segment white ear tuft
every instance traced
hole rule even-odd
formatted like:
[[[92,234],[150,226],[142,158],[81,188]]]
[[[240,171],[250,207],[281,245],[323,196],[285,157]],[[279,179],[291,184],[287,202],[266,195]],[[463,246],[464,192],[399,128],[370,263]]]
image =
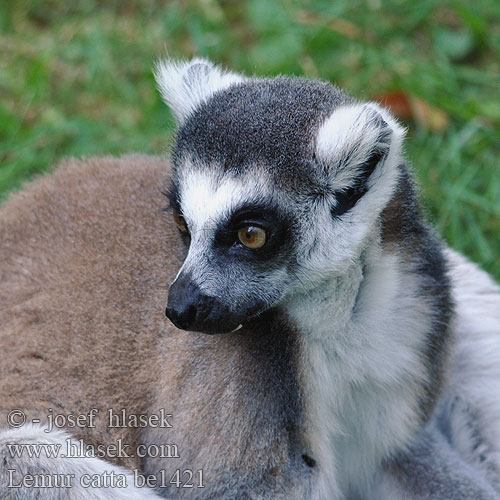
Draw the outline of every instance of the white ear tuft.
[[[335,191],[350,187],[357,182],[358,177],[362,175],[367,178],[379,163],[395,164],[400,153],[402,140],[406,132],[388,112],[374,103],[343,106],[332,112],[318,132],[316,143],[316,156],[325,167],[330,181],[330,188]]]
[[[201,104],[206,101],[216,92],[227,88],[232,85],[243,81],[244,77],[240,75],[224,71],[207,60],[198,58],[188,61],[181,61],[165,60],[157,62],[154,71],[156,81],[163,99],[171,109],[177,119],[181,123]]]

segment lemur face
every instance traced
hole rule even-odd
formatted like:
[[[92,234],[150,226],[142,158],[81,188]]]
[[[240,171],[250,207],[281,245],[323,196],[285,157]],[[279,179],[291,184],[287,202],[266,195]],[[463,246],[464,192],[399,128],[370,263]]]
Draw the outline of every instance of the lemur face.
[[[361,251],[375,225],[380,212],[389,200],[396,180],[401,129],[387,113],[374,105],[360,105],[329,84],[295,78],[257,79],[225,73],[205,61],[196,60],[191,63],[158,65],[156,76],[162,93],[180,122],[173,157],[173,175],[170,202],[174,219],[188,248],[186,259],[170,289],[166,315],[181,329],[212,333],[231,332],[265,312],[317,287],[331,276],[342,274]]]

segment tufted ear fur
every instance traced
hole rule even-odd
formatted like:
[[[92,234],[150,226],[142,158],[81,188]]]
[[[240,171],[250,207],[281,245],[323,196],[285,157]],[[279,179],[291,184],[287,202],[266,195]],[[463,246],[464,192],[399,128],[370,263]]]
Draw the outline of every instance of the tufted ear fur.
[[[155,67],[154,73],[157,84],[163,99],[171,109],[180,124],[200,105],[208,99],[216,92],[242,81],[244,77],[234,73],[224,71],[207,60],[198,58],[188,61],[178,61],[168,60],[158,61]]]
[[[389,200],[397,173],[397,166],[400,160],[401,146],[405,131],[388,112],[376,104],[370,103],[339,107],[331,114],[319,130],[316,142],[316,157],[326,174],[329,192],[335,196],[335,202],[332,212],[338,217],[353,207],[364,194],[371,190],[379,192],[380,201]]]

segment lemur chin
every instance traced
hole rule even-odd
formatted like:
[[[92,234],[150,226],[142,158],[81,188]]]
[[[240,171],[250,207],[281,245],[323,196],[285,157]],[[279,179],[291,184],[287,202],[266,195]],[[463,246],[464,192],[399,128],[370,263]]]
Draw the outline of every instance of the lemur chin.
[[[128,479],[125,488],[93,487],[92,498],[105,499],[413,500],[500,499],[500,290],[486,274],[442,243],[425,220],[418,204],[413,176],[401,151],[405,130],[387,110],[374,103],[360,103],[329,83],[289,77],[257,78],[227,72],[203,59],[186,62],[163,61],[156,66],[155,74],[161,94],[177,119],[178,128],[170,165],[162,158],[131,156],[119,160],[104,158],[69,163],[12,197],[0,210],[0,300],[1,376],[0,417],[19,407],[43,423],[0,431],[0,498],[36,499],[39,492],[23,484],[16,490],[6,484],[30,472],[83,475],[114,471]],[[108,444],[122,439],[137,447],[175,442],[176,454],[80,458],[11,456],[5,444],[32,442],[57,444],[81,438],[90,443]],[[110,429],[103,424],[44,433],[43,418],[56,405],[60,413],[86,414],[90,409],[127,408],[127,414],[154,416],[168,410],[172,426]],[[159,184],[168,176],[169,220],[159,216]],[[203,481],[186,488],[171,480],[180,471]],[[63,498],[84,499],[89,491],[76,484]],[[171,323],[158,313],[166,306],[162,283],[170,283],[166,313]],[[44,491],[45,499],[60,499],[58,489]]]

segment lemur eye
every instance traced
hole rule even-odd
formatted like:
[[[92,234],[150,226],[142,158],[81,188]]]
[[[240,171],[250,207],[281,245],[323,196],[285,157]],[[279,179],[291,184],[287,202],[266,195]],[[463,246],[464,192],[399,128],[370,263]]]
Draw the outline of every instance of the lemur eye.
[[[238,234],[238,238],[241,243],[248,248],[253,249],[257,249],[261,248],[265,244],[267,239],[267,235],[265,230],[259,227],[255,226],[246,226],[239,229]]]
[[[188,232],[187,224],[183,216],[179,211],[175,210],[174,210],[173,214],[173,218],[175,223],[180,231],[184,233]]]

